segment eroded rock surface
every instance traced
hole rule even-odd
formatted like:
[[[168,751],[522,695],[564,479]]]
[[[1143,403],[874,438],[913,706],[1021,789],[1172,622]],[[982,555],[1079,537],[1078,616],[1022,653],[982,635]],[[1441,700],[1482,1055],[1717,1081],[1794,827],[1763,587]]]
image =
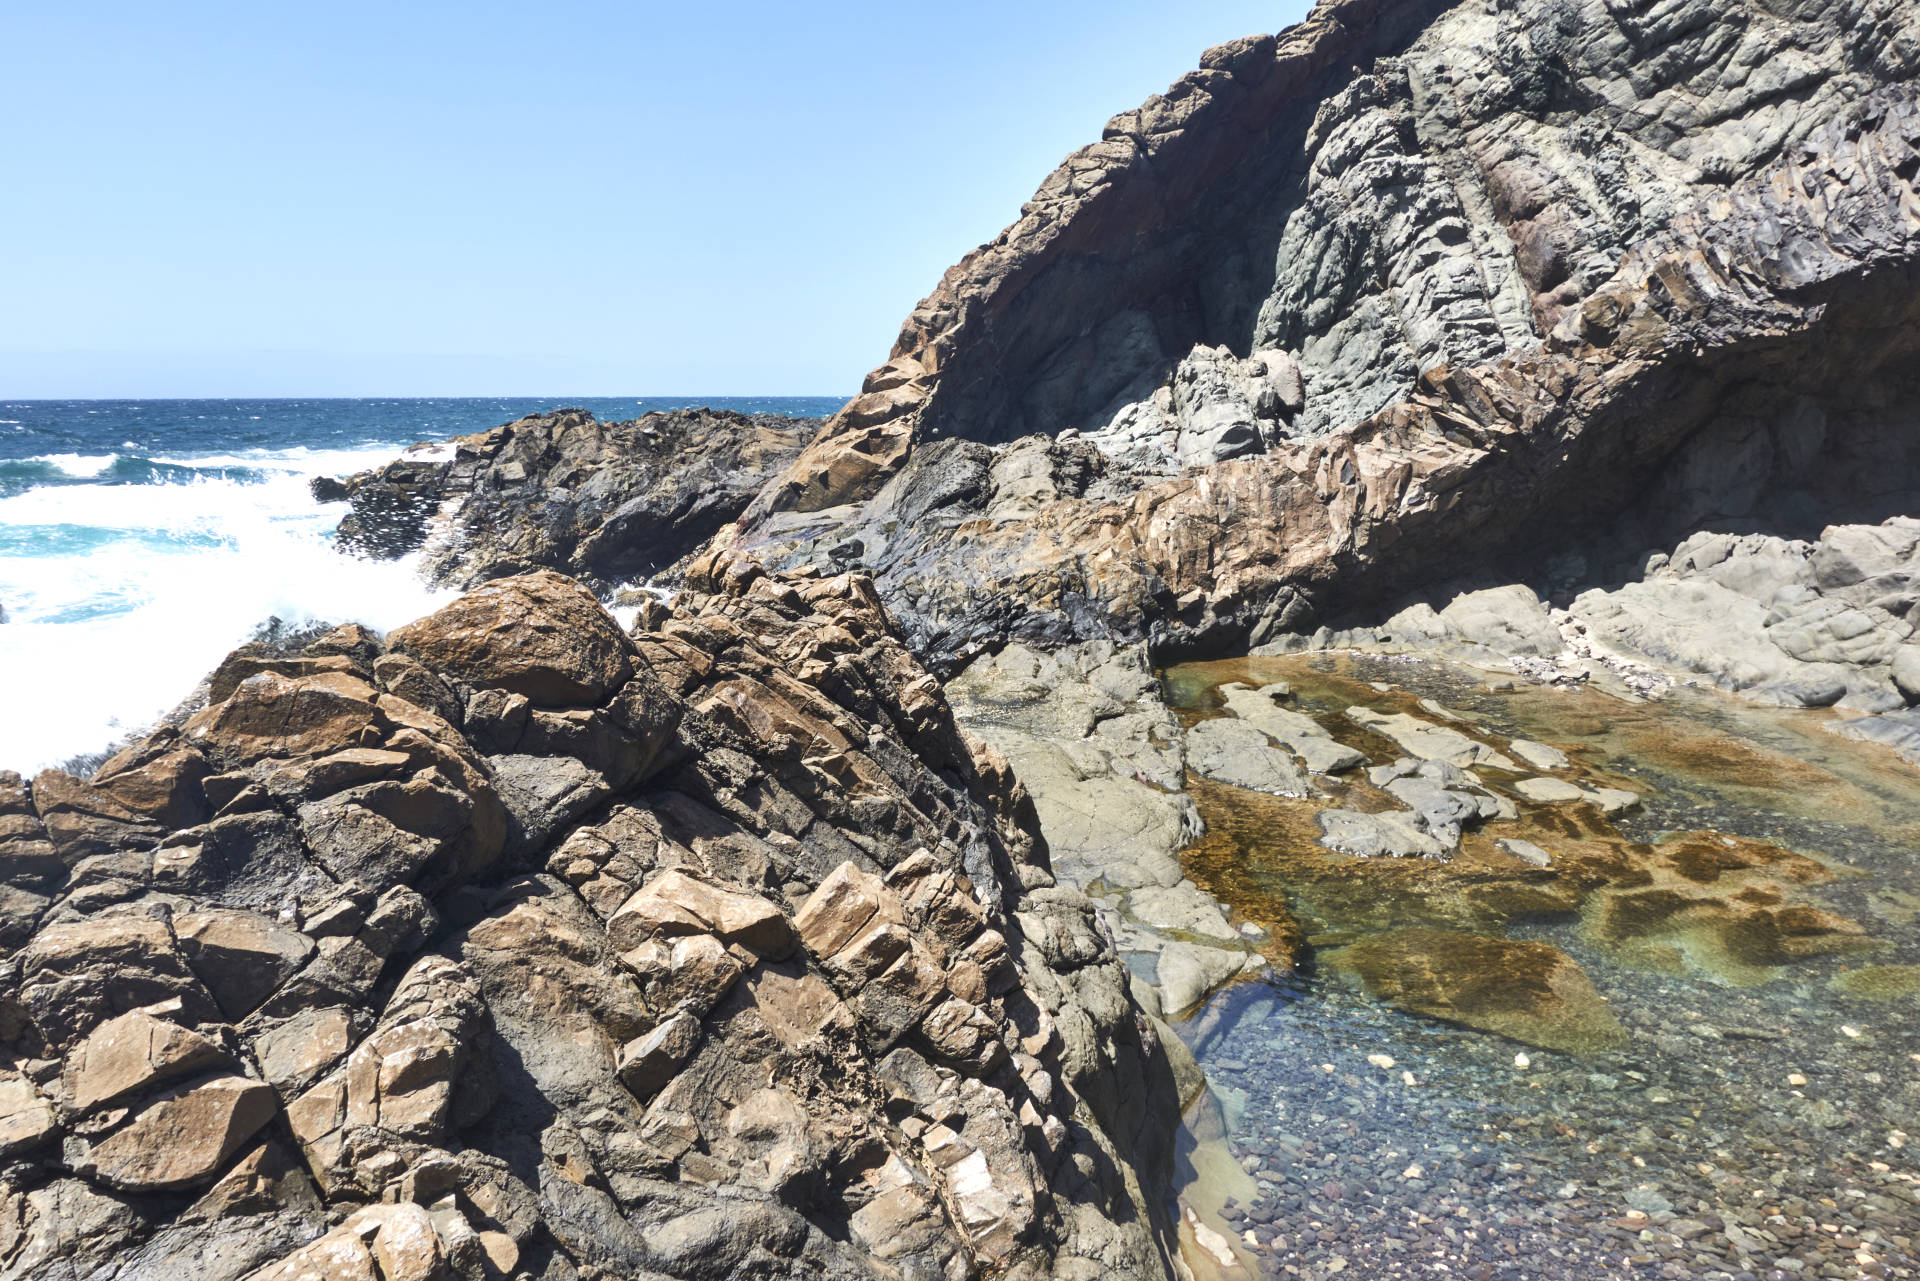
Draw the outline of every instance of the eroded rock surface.
[[[739,514],[759,488],[790,463],[818,425],[817,421],[699,409],[650,414],[627,422],[603,423],[584,410],[561,410],[525,417],[492,430],[413,451],[381,469],[315,485],[318,498],[352,505],[340,528],[341,545],[360,554],[388,558],[425,548],[424,569],[432,578],[462,587],[540,567],[554,568],[600,586],[646,578],[679,560]]]
[[[1687,1],[1652,8],[1536,0],[1500,5],[1413,0],[1328,0],[1301,27],[1212,49],[1195,71],[1067,161],[1003,235],[956,266],[906,323],[891,358],[723,539],[774,564],[856,565],[873,573],[919,651],[944,669],[1008,633],[1034,641],[1103,637],[1216,653],[1302,631],[1479,559],[1539,560],[1630,529],[1626,556],[1722,520],[1801,529],[1812,513],[1881,517],[1910,509],[1920,478],[1913,447],[1916,64],[1920,15],[1894,0],[1819,6]]]
[[[421,1280],[526,1276],[1167,1277],[1171,1269],[1164,1185],[1181,1094],[1159,1025],[1144,1015],[1092,902],[1055,882],[1027,793],[1000,757],[959,729],[937,684],[909,655],[865,579],[767,576],[749,562],[716,561],[656,626],[626,635],[584,587],[550,571],[503,579],[390,637],[334,634],[298,658],[233,664],[217,702],[110,761],[94,779],[0,776],[0,849],[14,937],[0,1000],[0,1277]]]

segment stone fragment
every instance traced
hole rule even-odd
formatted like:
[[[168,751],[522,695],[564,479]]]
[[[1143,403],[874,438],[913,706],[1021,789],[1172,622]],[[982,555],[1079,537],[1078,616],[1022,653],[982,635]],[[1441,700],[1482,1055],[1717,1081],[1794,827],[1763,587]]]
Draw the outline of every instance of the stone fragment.
[[[240,1147],[273,1117],[278,1107],[272,1090],[265,1084],[234,1075],[212,1077],[148,1107],[122,1128],[93,1147],[86,1161],[96,1176],[112,1186],[130,1191],[157,1191],[185,1187],[211,1179]]]
[[[144,1011],[133,1011],[102,1023],[70,1055],[65,1066],[65,1087],[69,1106],[82,1113],[135,1095],[161,1083],[230,1064],[227,1054],[218,1044],[201,1034]]]
[[[1509,751],[1532,769],[1549,771],[1569,768],[1571,762],[1565,753],[1548,745],[1524,739],[1514,739],[1509,742]]]
[[[839,865],[825,877],[794,918],[794,926],[807,950],[824,959],[840,951],[866,930],[878,914],[887,922],[904,925],[905,919],[897,899],[879,876],[866,873],[850,860]]]
[[[1355,706],[1347,708],[1346,715],[1354,724],[1390,739],[1409,755],[1426,760],[1438,760],[1460,767],[1488,766],[1517,772],[1519,765],[1489,746],[1458,731],[1426,722],[1404,713],[1383,714],[1365,707]]]
[[[729,943],[737,943],[771,959],[780,959],[792,950],[792,932],[786,917],[775,906],[756,895],[725,890],[675,868],[654,879],[629,898],[607,923],[608,934],[623,953],[652,937],[670,938],[697,933],[710,933]]]
[[[14,1076],[0,1080],[0,1157],[9,1157],[29,1151],[50,1140],[59,1131],[52,1105],[38,1093],[32,1082],[23,1077]]]
[[[1364,858],[1387,857],[1419,857],[1438,858],[1447,855],[1449,847],[1421,826],[1417,816],[1397,813],[1367,813],[1343,810],[1324,810],[1315,815],[1321,830],[1321,843],[1334,851]]]
[[[243,1019],[277,990],[314,953],[313,941],[297,931],[288,929],[257,913],[219,910],[205,910],[176,916],[172,923],[182,951],[230,1020]]]
[[[1496,846],[1509,855],[1533,866],[1543,868],[1552,866],[1553,860],[1550,854],[1537,844],[1517,838],[1496,840]]]
[[[646,1035],[628,1044],[621,1051],[618,1068],[621,1081],[641,1100],[651,1099],[668,1083],[698,1046],[701,1034],[701,1021],[687,1012],[669,1018]]]
[[[289,1091],[304,1089],[321,1073],[331,1068],[352,1046],[351,1017],[346,1009],[338,1006],[301,1010],[254,1037],[254,1052],[262,1074],[278,1089]]]

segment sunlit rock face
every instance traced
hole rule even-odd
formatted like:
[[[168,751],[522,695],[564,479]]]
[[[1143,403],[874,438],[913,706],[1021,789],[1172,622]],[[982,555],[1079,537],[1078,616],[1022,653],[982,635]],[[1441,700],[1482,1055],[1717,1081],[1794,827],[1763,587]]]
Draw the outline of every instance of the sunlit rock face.
[[[1302,631],[1495,558],[1535,563],[1577,547],[1606,567],[1726,521],[1805,538],[1827,520],[1880,520],[1912,510],[1920,476],[1913,450],[1915,76],[1920,17],[1909,3],[1454,3],[1323,3],[1300,28],[1221,46],[1164,95],[1122,116],[1043,184],[1016,224],[953,268],[907,322],[889,361],[720,540],[778,565],[858,566],[873,573],[918,651],[943,670],[1010,632],[1032,640],[1147,639],[1161,652],[1222,652]]]
[[[1163,1199],[1180,1099],[1165,1047],[1084,897],[1055,883],[1027,794],[998,756],[960,731],[936,682],[908,655],[865,578],[769,577],[749,561],[708,560],[675,604],[629,634],[575,581],[550,570],[500,579],[385,638],[348,626],[293,654],[256,645],[223,663],[200,710],[107,761],[93,777],[0,775],[0,890],[9,950],[0,990],[0,1277],[471,1278],[530,1276],[1169,1276],[1171,1236]]]

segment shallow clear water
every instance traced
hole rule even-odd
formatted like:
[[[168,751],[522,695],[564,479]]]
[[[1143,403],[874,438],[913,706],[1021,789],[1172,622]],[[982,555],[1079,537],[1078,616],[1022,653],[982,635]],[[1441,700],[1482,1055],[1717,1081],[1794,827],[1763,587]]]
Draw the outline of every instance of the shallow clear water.
[[[609,420],[695,405],[803,416],[830,414],[843,402],[835,398],[733,398],[0,401],[0,641],[0,767],[28,772],[101,747],[150,723],[178,702],[222,655],[271,617],[290,623],[358,621],[385,630],[429,611],[438,599],[407,565],[356,560],[334,552],[331,536],[343,509],[314,503],[307,484],[316,475],[343,475],[382,463],[413,443],[481,431],[531,412],[578,404]]]
[[[1624,785],[1646,796],[1640,811],[1608,821],[1590,807],[1533,806],[1466,839],[1453,862],[1348,859],[1317,847],[1312,815],[1334,799],[1292,801],[1203,784],[1193,789],[1211,832],[1185,856],[1192,878],[1249,918],[1291,913],[1310,942],[1298,973],[1228,990],[1180,1029],[1208,1071],[1219,1104],[1197,1114],[1186,1201],[1239,1246],[1237,1268],[1273,1276],[1916,1276],[1920,1265],[1920,994],[1920,790],[1920,773],[1887,751],[1826,733],[1829,713],[1779,712],[1688,689],[1657,705],[1629,705],[1589,690],[1487,691],[1484,675],[1421,659],[1322,657],[1191,665],[1168,672],[1169,697],[1190,716],[1213,714],[1219,683],[1290,681],[1302,709],[1383,764],[1398,753],[1354,730],[1341,714],[1352,703],[1425,716],[1416,698],[1434,698],[1496,747],[1517,736],[1551,743],[1574,756],[1583,783]],[[1577,961],[1627,1034],[1626,1047],[1584,1056],[1556,1053],[1391,1007],[1337,976],[1334,948],[1409,925],[1547,941]],[[1726,921],[1712,893],[1743,911],[1761,877],[1786,889],[1787,906],[1859,926],[1862,936],[1815,932],[1772,955]],[[1722,852],[1742,867],[1681,888],[1702,898],[1643,934],[1646,918],[1619,910],[1646,886],[1621,888],[1646,866],[1689,868]],[[1555,874],[1523,868],[1491,845],[1500,836],[1529,839],[1557,854]],[[1348,805],[1380,808],[1361,782],[1341,789]]]

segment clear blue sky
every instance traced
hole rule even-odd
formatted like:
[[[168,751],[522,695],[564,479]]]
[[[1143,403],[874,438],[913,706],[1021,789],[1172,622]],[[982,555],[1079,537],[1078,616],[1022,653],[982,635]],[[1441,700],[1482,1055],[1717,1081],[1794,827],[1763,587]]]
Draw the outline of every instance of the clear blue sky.
[[[1307,0],[1169,5],[1162,0],[976,1],[966,5],[557,2],[242,4],[12,0],[0,7],[5,73],[0,210],[0,397],[333,394],[834,394],[852,391],[947,265],[1009,223],[1042,177],[1111,116],[1165,87],[1211,43],[1299,21]]]

